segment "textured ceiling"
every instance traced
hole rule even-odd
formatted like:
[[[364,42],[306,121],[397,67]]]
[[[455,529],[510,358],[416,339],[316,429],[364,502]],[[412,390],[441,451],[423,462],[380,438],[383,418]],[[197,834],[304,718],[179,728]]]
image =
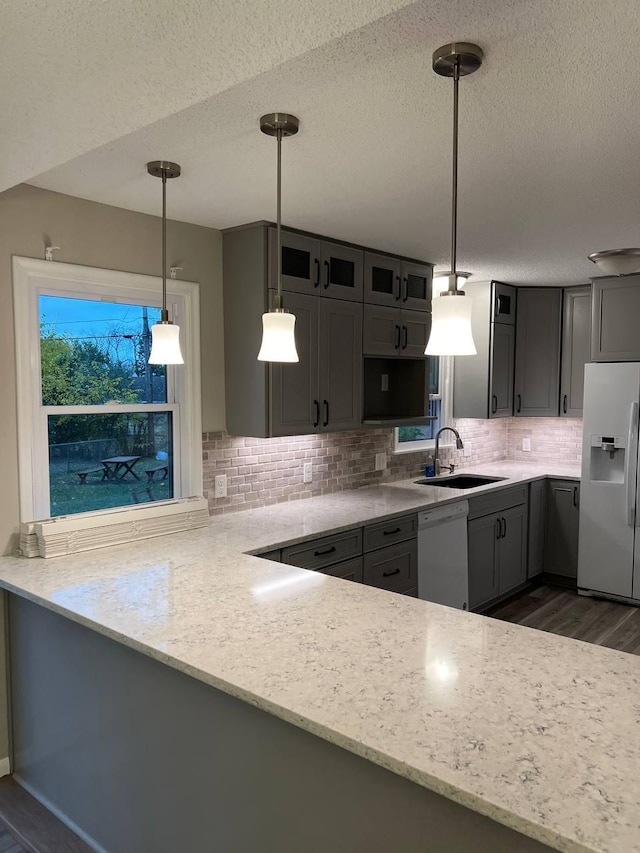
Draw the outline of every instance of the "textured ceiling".
[[[0,0],[0,113],[3,117],[0,189],[4,189],[227,89],[408,4],[407,0],[196,0]]]
[[[493,277],[516,283],[579,283],[596,271],[585,257],[590,251],[640,243],[640,3],[636,0],[454,0],[432,0],[405,6],[392,14],[338,38],[221,93],[35,178],[35,185],[146,212],[159,212],[159,187],[143,170],[146,160],[163,157],[181,162],[184,176],[170,185],[170,217],[221,228],[275,215],[275,143],[258,132],[258,115],[277,108],[300,116],[301,134],[284,142],[284,221],[297,227],[434,261],[443,269],[448,266],[452,84],[431,72],[431,52],[453,38],[477,41],[487,52],[482,70],[461,82],[461,114],[459,268],[472,271],[475,278]]]

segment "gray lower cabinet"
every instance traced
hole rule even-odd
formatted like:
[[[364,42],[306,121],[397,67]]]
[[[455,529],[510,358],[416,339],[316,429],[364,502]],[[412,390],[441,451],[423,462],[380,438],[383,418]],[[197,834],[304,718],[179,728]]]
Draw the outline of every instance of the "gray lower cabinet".
[[[320,301],[316,296],[296,293],[289,293],[285,304],[296,315],[295,336],[299,363],[274,363],[268,366],[271,376],[270,415],[270,436],[302,435],[317,432],[320,423],[319,374],[319,348],[318,341],[320,310]]]
[[[559,412],[559,386],[562,289],[549,287],[545,288],[519,288],[517,298],[515,380],[515,416],[557,416]]]
[[[347,580],[359,583],[363,582],[363,557],[357,557],[350,560],[318,570],[320,573]]]
[[[528,537],[527,577],[531,578],[540,574],[544,571],[546,511],[547,481],[543,479],[532,482],[529,487],[529,512]]]
[[[413,594],[417,587],[417,541],[415,538],[404,542],[395,544],[364,555],[364,583],[379,588],[398,593]]]
[[[256,555],[257,556],[270,561],[281,562],[282,560],[281,549],[276,549],[270,551],[261,553]]]
[[[365,356],[406,357],[420,358],[425,357],[425,350],[431,327],[431,313],[396,308],[365,304],[364,309],[363,349]]]
[[[361,556],[362,552],[362,528],[357,528],[343,533],[328,536],[286,547],[282,549],[282,563],[309,569],[320,569]]]
[[[564,289],[562,341],[560,403],[560,417],[582,418],[583,413],[584,367],[590,360],[591,324],[592,307],[591,286],[586,286]]]
[[[469,609],[479,609],[491,601],[522,585],[526,581],[527,573],[528,509],[525,487],[510,490],[498,491],[470,500],[470,519],[468,523],[468,551]],[[518,502],[514,505],[509,505],[510,499]],[[481,514],[486,509],[487,514]]]
[[[321,299],[320,303],[320,342],[319,381],[320,431],[352,430],[362,426],[362,394],[363,372],[362,337],[363,304],[333,299]]]
[[[624,361],[640,361],[640,335],[638,331],[638,319],[640,315],[640,274],[627,276],[595,278],[593,284],[591,360],[595,362]]]
[[[527,505],[522,505],[503,511],[500,521],[501,529],[499,544],[499,550],[498,593],[502,595],[523,584],[527,577]]]
[[[552,479],[548,481],[547,494],[546,528],[545,547],[545,572],[570,579],[577,579],[580,483],[570,480]]]
[[[499,520],[497,515],[491,515],[468,521],[468,551],[469,609],[477,609],[498,595],[498,582],[497,575],[499,540]]]
[[[465,289],[468,298],[472,300],[472,329],[477,355],[472,357],[464,356],[455,358],[454,380],[454,416],[462,418],[488,418],[511,417],[513,413],[513,388],[514,384],[516,288],[494,281],[468,284]]]

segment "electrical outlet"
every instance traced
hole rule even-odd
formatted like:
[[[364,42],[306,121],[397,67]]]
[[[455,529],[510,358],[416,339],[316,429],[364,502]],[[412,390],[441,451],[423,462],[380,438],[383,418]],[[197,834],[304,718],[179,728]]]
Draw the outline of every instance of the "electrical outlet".
[[[530,452],[531,450],[531,439],[529,438],[523,438],[522,441],[522,450],[525,452]]]
[[[382,471],[386,469],[387,465],[387,456],[385,452],[375,453],[375,471]]]
[[[311,483],[313,478],[312,462],[305,462],[303,468],[303,483]]]
[[[227,496],[227,476],[223,474],[224,475],[217,475],[215,478],[215,498],[222,498]]]
[[[389,375],[386,373],[381,373],[381,392],[388,392],[389,388]]]

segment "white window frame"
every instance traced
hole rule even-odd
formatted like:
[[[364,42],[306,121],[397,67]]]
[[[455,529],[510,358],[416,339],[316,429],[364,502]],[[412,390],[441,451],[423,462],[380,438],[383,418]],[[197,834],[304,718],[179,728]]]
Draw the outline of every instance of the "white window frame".
[[[161,307],[162,280],[158,277],[15,256],[13,260],[13,283],[17,394],[19,483],[21,522],[28,522],[48,517],[49,497],[49,473],[47,418],[50,413],[60,413],[60,407],[44,407],[41,403],[39,295],[48,295],[89,299],[102,297],[105,301]],[[171,279],[168,283],[167,297],[170,316],[180,327],[185,365],[167,370],[167,404],[153,404],[153,411],[173,411],[174,479],[176,498],[156,503],[159,516],[167,512],[167,506],[203,493],[200,356],[199,283]],[[139,405],[114,404],[99,407],[99,413],[124,413],[141,410]],[[65,406],[65,414],[97,414],[95,406]],[[115,507],[111,509],[76,514],[82,518],[130,509],[134,507]]]
[[[453,382],[454,360],[452,356],[440,356],[439,394],[430,394],[428,399],[433,400],[438,399],[442,400],[442,426],[450,426],[453,422]],[[421,452],[435,449],[435,439],[426,439],[421,441],[399,442],[399,428],[394,428],[394,454],[401,454]],[[449,438],[446,443],[441,441],[440,448],[454,447],[455,443]]]

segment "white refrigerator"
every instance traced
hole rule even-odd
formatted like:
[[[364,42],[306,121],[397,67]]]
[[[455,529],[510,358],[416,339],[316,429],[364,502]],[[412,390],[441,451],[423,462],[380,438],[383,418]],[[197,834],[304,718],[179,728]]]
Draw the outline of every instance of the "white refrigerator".
[[[638,467],[638,422],[640,403],[640,363],[593,363],[585,366],[582,474],[579,535],[578,585],[579,591],[640,601],[640,509]]]

